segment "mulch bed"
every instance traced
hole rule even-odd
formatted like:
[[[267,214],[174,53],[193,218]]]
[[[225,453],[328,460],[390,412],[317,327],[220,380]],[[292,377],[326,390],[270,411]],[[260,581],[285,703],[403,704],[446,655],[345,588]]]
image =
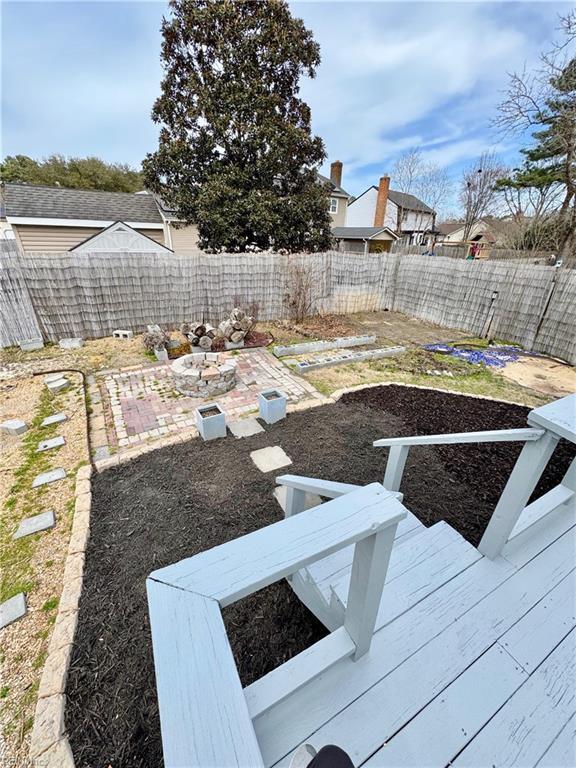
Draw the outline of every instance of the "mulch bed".
[[[157,768],[163,764],[145,586],[148,573],[280,519],[283,514],[272,495],[276,473],[262,474],[248,457],[250,451],[270,445],[281,445],[294,462],[289,473],[362,484],[382,480],[386,452],[370,446],[379,437],[526,426],[527,408],[393,385],[348,394],[337,404],[296,413],[252,438],[219,440],[204,445],[198,439],[156,451],[94,477],[91,528],[77,634],[67,688],[67,725],[77,768]],[[520,450],[517,444],[420,447],[410,452],[402,488],[406,504],[427,526],[444,519],[472,543],[477,544]],[[225,610],[224,616],[243,684],[248,684],[326,635],[324,628],[300,603],[283,581]],[[536,494],[558,484],[576,450],[561,442]]]

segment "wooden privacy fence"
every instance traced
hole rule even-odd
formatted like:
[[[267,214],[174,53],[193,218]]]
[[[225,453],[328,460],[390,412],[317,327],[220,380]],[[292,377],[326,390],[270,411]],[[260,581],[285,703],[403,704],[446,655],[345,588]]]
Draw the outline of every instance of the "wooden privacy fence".
[[[450,258],[391,254],[350,254],[333,251],[311,255],[249,254],[217,254],[165,255],[140,253],[80,254],[18,254],[13,244],[4,241],[0,249],[0,345],[7,346],[39,333],[52,342],[69,335],[91,338],[109,335],[119,327],[141,332],[151,321],[172,329],[184,321],[207,320],[214,324],[223,319],[236,304],[251,308],[263,320],[290,318],[297,298],[310,314],[394,310],[445,326],[459,328],[479,336],[502,339],[576,363],[576,271],[509,261],[469,261]]]

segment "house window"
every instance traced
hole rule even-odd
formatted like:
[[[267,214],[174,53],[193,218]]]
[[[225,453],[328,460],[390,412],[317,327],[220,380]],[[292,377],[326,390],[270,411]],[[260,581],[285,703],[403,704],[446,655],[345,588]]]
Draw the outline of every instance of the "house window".
[[[330,198],[330,203],[329,210],[331,214],[336,214],[338,211],[338,199],[333,197]]]

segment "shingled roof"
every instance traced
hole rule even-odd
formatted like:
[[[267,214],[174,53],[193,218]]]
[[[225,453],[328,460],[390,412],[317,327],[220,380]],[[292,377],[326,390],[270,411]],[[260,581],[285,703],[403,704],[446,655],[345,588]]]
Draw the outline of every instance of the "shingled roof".
[[[155,200],[151,194],[141,194],[90,190],[68,189],[60,187],[38,186],[34,185],[6,183],[3,190],[7,217],[42,218],[105,221],[118,221],[162,224],[162,218]]]

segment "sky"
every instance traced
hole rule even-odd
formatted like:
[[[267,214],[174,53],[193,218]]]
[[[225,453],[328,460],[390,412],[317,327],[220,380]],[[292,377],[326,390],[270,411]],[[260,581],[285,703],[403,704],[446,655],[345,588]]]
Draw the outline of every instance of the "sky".
[[[551,2],[324,2],[290,2],[293,14],[303,19],[321,46],[322,62],[314,80],[303,80],[301,93],[312,109],[313,130],[324,139],[328,157],[324,171],[335,158],[344,163],[343,187],[357,196],[384,173],[391,173],[397,157],[409,148],[418,147],[427,160],[447,169],[455,182],[483,151],[495,150],[507,165],[518,160],[519,138],[498,136],[491,124],[510,72],[536,65],[539,52],[548,50],[557,37],[558,15],[574,4]],[[54,153],[70,156],[93,155],[138,167],[145,154],[156,149],[157,129],[149,115],[160,86],[160,25],[168,5],[158,2],[34,2],[2,0],[2,88],[1,155],[24,154],[38,158]]]

